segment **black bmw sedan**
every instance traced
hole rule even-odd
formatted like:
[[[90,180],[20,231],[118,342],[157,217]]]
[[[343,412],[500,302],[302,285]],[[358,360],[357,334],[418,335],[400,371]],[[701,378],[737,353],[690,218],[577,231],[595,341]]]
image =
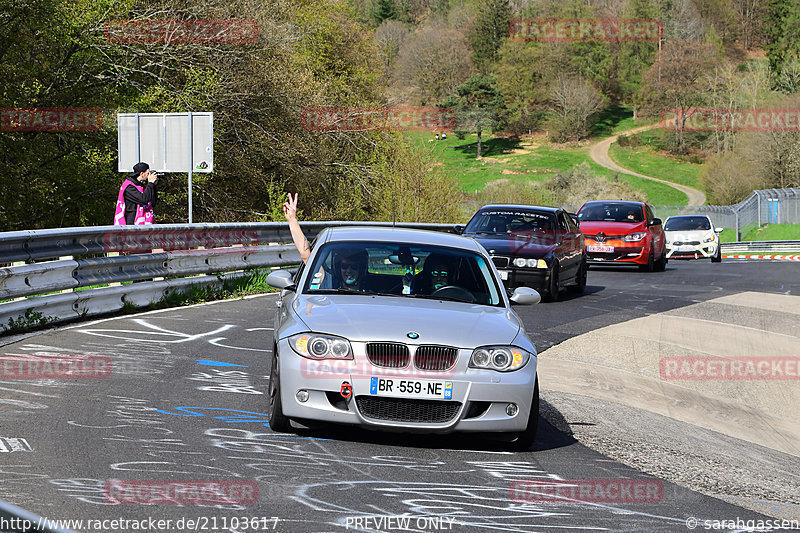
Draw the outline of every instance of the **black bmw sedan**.
[[[556,301],[561,287],[566,287],[575,292],[583,292],[586,286],[587,270],[584,238],[578,226],[568,212],[560,208],[517,205],[487,205],[476,212],[465,227],[456,226],[456,230],[466,236],[475,238],[489,253],[508,289],[525,286],[538,290],[546,301]]]

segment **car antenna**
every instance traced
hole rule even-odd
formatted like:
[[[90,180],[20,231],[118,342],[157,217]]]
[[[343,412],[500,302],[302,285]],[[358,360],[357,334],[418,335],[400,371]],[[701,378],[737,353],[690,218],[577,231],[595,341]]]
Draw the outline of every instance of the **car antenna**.
[[[396,182],[393,178],[392,199],[392,212],[393,216],[392,221],[392,228],[396,227]]]

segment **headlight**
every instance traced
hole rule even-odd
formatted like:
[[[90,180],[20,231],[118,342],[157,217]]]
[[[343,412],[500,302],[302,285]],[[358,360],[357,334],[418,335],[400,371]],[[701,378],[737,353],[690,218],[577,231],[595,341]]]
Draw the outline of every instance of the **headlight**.
[[[303,333],[292,336],[288,339],[291,346],[299,355],[312,359],[353,359],[352,349],[348,340],[337,336],[325,335],[309,333]]]
[[[515,258],[512,263],[517,267],[522,268],[526,267],[531,268],[547,268],[546,262],[542,259],[535,259]]]
[[[628,242],[637,242],[642,240],[647,236],[647,232],[634,232],[623,237],[623,241]]]
[[[511,371],[519,369],[526,364],[531,354],[515,346],[489,346],[487,347],[481,347],[474,350],[470,359],[469,367],[474,368],[488,369],[500,371]]]
[[[714,234],[703,239],[704,244],[705,243],[709,242],[713,242],[716,240],[716,236]]]

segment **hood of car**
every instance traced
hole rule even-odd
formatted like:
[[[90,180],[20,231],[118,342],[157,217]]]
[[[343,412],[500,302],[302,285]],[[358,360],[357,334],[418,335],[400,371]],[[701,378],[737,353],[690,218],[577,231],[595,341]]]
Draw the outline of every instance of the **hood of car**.
[[[707,238],[715,234],[710,230],[692,230],[690,231],[665,231],[666,238],[671,242],[678,241],[682,242],[693,241],[698,241],[702,242],[704,238]]]
[[[292,307],[297,315],[311,331],[341,336],[355,342],[380,341],[425,344],[438,344],[464,348],[472,348],[483,345],[511,343],[520,331],[520,327],[517,316],[506,308],[447,301],[417,298],[345,294],[337,295],[300,295],[294,299]],[[418,334],[418,338],[412,338],[414,333]]]
[[[504,235],[490,235],[468,234],[480,243],[491,255],[510,256],[522,256],[532,258],[542,258],[556,248],[556,236],[554,232],[534,232],[530,233],[515,233]]]
[[[608,235],[624,235],[638,231],[646,231],[647,226],[645,222],[633,222],[635,223],[623,222],[595,221],[580,221],[580,228],[583,233],[589,235],[595,235],[602,232]]]

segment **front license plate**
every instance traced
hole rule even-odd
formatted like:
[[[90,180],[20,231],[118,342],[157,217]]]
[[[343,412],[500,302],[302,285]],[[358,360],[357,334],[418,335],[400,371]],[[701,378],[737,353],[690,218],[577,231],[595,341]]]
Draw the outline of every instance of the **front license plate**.
[[[404,397],[411,398],[432,398],[449,400],[452,399],[453,389],[453,381],[437,381],[371,377],[370,386],[370,394],[378,396]]]
[[[499,272],[501,280],[508,280],[509,275],[509,271],[505,270],[499,270]]]
[[[614,246],[591,245],[586,246],[588,252],[610,253],[614,253]]]
[[[696,249],[692,246],[679,246],[678,249],[678,251],[686,252],[693,251]]]

